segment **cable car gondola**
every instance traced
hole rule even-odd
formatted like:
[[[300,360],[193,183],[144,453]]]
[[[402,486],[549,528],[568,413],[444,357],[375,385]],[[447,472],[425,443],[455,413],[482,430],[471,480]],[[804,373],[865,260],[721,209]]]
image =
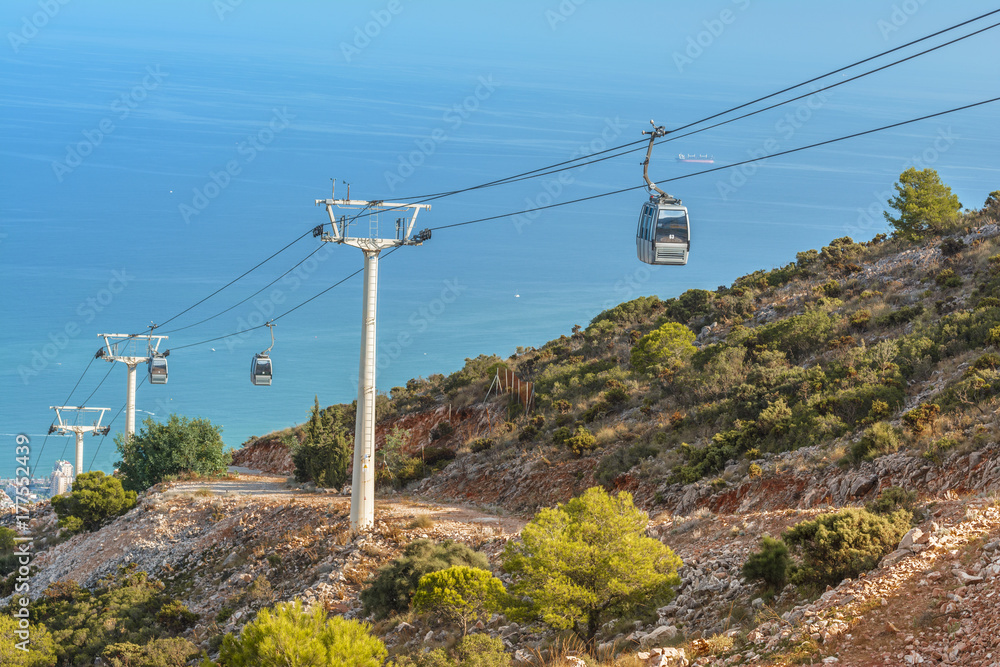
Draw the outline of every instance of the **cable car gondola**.
[[[664,127],[654,125],[654,130],[642,133],[651,135],[644,164],[643,175],[650,192],[649,201],[643,204],[638,223],[636,239],[638,259],[648,264],[661,265],[686,265],[690,248],[690,226],[688,212],[679,199],[673,197],[663,191],[650,181],[648,174],[648,164],[655,139],[664,136],[666,132]]]
[[[273,323],[270,322],[265,325],[268,326],[271,333],[271,346],[264,351],[254,355],[251,365],[251,381],[253,385],[262,386],[270,386],[272,383],[272,361],[269,357],[269,353],[274,344]]]
[[[170,353],[168,351],[161,355],[155,352],[152,353],[147,362],[148,370],[148,380],[150,384],[166,384],[168,379],[168,370],[166,356]]]

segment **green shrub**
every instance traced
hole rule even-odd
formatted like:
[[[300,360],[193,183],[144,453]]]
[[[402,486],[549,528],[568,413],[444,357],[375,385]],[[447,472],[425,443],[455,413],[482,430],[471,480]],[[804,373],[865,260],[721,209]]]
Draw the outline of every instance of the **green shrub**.
[[[381,567],[360,595],[365,614],[374,614],[376,619],[383,619],[393,613],[402,613],[408,611],[413,594],[424,575],[458,565],[489,569],[487,557],[463,544],[449,541],[438,544],[422,538],[407,545],[400,557]]]
[[[752,479],[760,477],[763,475],[763,470],[760,465],[755,463],[751,463],[748,468],[748,477]]]
[[[92,471],[79,475],[74,482],[71,494],[52,497],[51,505],[59,517],[59,524],[69,532],[75,532],[81,529],[95,530],[110,519],[123,514],[135,507],[137,496],[135,491],[125,491],[120,480],[115,477],[106,476],[103,471]]]
[[[438,423],[431,429],[430,434],[431,440],[433,441],[446,438],[454,433],[454,426],[449,422],[443,421]]]
[[[456,660],[449,656],[447,652],[440,648],[427,651],[423,651],[418,648],[414,653],[398,655],[388,664],[395,667],[458,667]]]
[[[469,624],[481,620],[488,620],[491,614],[501,611],[506,593],[502,583],[487,570],[462,566],[454,566],[449,568],[426,574],[420,579],[412,600],[414,608],[421,612],[431,612],[439,616],[443,616],[460,624],[463,637],[467,634]]]
[[[611,406],[603,400],[599,400],[580,415],[580,420],[586,423],[591,423],[607,416],[611,410]]]
[[[994,346],[1000,346],[1000,326],[995,326],[990,328],[986,341],[987,344]]]
[[[371,635],[367,624],[337,616],[329,618],[320,604],[310,612],[304,611],[300,600],[289,603],[278,604],[273,610],[263,609],[254,621],[246,625],[238,637],[226,635],[219,658],[224,667],[284,667],[288,665],[309,665],[315,667],[380,667],[388,653],[382,641]]]
[[[869,421],[874,421],[884,419],[890,416],[893,411],[887,402],[875,398],[872,403],[866,419]]]
[[[940,244],[939,249],[944,257],[950,257],[956,255],[965,250],[967,246],[961,238],[947,238]]]
[[[788,555],[788,548],[783,541],[774,539],[769,536],[763,536],[761,543],[761,550],[750,555],[742,570],[742,575],[746,578],[752,580],[761,580],[774,589],[779,591],[786,583],[788,570],[791,562]]]
[[[874,514],[886,515],[890,515],[901,509],[908,511],[912,514],[915,514],[915,506],[917,498],[917,491],[908,491],[900,487],[894,486],[890,486],[880,491],[878,497],[865,505],[865,509]]]
[[[871,319],[871,314],[869,310],[865,309],[857,310],[850,316],[849,321],[850,326],[858,330],[862,330],[866,329]]]
[[[456,458],[456,452],[451,448],[444,446],[428,446],[423,449],[423,460],[428,466],[432,466],[444,462],[450,461]]]
[[[108,667],[171,667],[175,665],[184,665],[200,654],[199,649],[186,639],[177,637],[152,640],[143,645],[127,642],[109,644],[100,654],[104,664]]]
[[[30,628],[30,640],[29,651],[22,650],[16,646],[21,640],[15,633],[19,628],[19,620],[12,615],[13,609],[9,608],[0,614],[0,665],[7,667],[52,667],[57,664],[57,654],[53,639],[45,625],[32,618]]]
[[[566,439],[565,444],[572,452],[578,456],[582,456],[596,449],[597,445],[597,441],[592,432],[583,426],[578,426],[576,430],[572,436]]]
[[[629,399],[629,393],[625,384],[617,380],[612,379],[607,382],[605,390],[603,394],[603,400],[613,408],[618,409],[625,405]]]
[[[882,326],[893,326],[906,323],[920,316],[925,310],[924,306],[920,304],[905,306],[877,318],[875,323]]]
[[[487,634],[480,633],[464,637],[456,646],[456,652],[460,661],[461,667],[508,667],[511,663],[511,656],[505,652],[503,640],[499,637],[491,637]]]
[[[851,444],[851,458],[856,462],[872,460],[881,456],[893,453],[899,449],[900,444],[899,435],[896,429],[887,422],[881,421],[866,429],[859,441]]]
[[[819,251],[813,249],[796,253],[796,266],[801,269],[809,266],[819,260]]]
[[[926,430],[933,429],[933,425],[940,413],[940,407],[936,404],[921,403],[920,405],[903,414],[902,419],[905,425],[914,432],[919,434]]]
[[[656,295],[655,296],[641,297],[620,304],[597,315],[593,319],[588,327],[588,334],[595,325],[605,321],[621,326],[647,321],[651,318],[653,313],[663,308],[663,303]]]
[[[595,480],[603,485],[607,486],[619,475],[629,470],[643,460],[657,455],[660,449],[648,443],[638,442],[630,446],[617,449],[612,452],[601,460],[594,473]]]
[[[485,437],[475,439],[470,445],[470,451],[477,453],[491,449],[495,443],[493,439]]]
[[[693,344],[696,335],[684,325],[668,322],[643,337],[632,350],[630,357],[632,367],[639,372],[654,374],[659,372],[663,369],[674,370],[684,363],[697,349]]]
[[[952,288],[961,286],[962,282],[961,278],[955,274],[954,270],[950,269],[941,270],[935,277],[935,281],[938,286],[945,288]]]
[[[1000,355],[993,353],[987,353],[982,355],[971,364],[971,368],[977,370],[997,370],[1000,366]]]
[[[573,430],[566,426],[561,426],[554,431],[552,437],[552,442],[557,445],[565,444],[573,435]]]
[[[757,346],[761,346],[786,353],[789,358],[796,359],[812,351],[823,348],[834,332],[838,319],[823,309],[817,308],[804,313],[748,330],[741,343],[751,351]]]
[[[864,248],[861,244],[855,243],[851,237],[846,236],[832,240],[828,246],[824,246],[821,250],[820,255],[826,266],[834,270],[851,271],[858,270],[853,262],[863,252]]]
[[[183,603],[178,600],[174,600],[164,604],[156,616],[157,622],[170,631],[174,633],[180,633],[188,628],[193,626],[199,619],[198,615],[190,611]]]
[[[813,289],[818,293],[830,298],[838,298],[843,294],[843,290],[839,282],[832,279],[827,282],[817,286]]]
[[[922,454],[923,458],[936,463],[941,463],[944,454],[949,451],[957,447],[959,444],[958,440],[950,437],[943,437],[929,444]]]
[[[480,355],[475,358],[466,358],[464,367],[460,370],[443,379],[442,388],[448,395],[453,395],[461,388],[483,380],[487,382],[493,379],[498,369],[506,369],[506,365],[497,355]]]
[[[5,555],[13,552],[16,545],[17,532],[12,529],[0,526],[0,555]]]
[[[888,515],[877,515],[863,509],[847,508],[838,512],[819,516],[815,520],[801,522],[783,533],[782,539],[798,562],[791,568],[790,579],[794,584],[830,585],[835,586],[848,577],[854,577],[875,567],[882,556],[894,550],[910,526],[912,515],[907,510],[900,510]]]
[[[142,491],[170,476],[175,476],[188,473],[201,476],[217,475],[225,472],[232,456],[224,450],[225,446],[221,436],[221,427],[213,426],[210,421],[198,418],[192,420],[172,414],[166,423],[155,422],[151,417],[144,420],[141,430],[126,440],[122,433],[115,436],[115,444],[123,460],[116,462],[125,490]]]
[[[45,626],[48,630],[60,665],[90,665],[110,647],[119,644],[120,653],[130,660],[138,656],[144,659],[119,664],[172,666],[185,664],[185,659],[176,657],[197,654],[197,649],[185,640],[171,639],[172,627],[189,626],[194,622],[182,604],[162,594],[163,584],[148,577],[132,565],[119,567],[117,573],[101,580],[97,588],[92,591],[80,587],[76,582],[66,581],[53,583],[31,604],[32,642],[34,647],[36,627]]]
[[[569,413],[572,409],[572,404],[568,401],[564,399],[558,399],[553,403],[553,407],[559,415],[563,415]]]

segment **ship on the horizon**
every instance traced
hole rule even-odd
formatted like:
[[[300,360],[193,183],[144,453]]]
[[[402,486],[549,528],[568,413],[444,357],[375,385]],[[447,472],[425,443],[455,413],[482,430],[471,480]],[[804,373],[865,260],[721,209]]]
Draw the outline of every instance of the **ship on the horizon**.
[[[714,164],[714,157],[709,154],[678,154],[677,160],[680,162],[689,163],[695,163]]]

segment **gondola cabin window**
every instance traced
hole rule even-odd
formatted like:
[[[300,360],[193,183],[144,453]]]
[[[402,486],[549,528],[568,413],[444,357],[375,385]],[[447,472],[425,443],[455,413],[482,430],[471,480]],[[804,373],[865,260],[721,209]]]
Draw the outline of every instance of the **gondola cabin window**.
[[[656,236],[655,240],[659,242],[686,242],[688,239],[688,225],[686,211],[682,210],[660,209],[656,229]]]

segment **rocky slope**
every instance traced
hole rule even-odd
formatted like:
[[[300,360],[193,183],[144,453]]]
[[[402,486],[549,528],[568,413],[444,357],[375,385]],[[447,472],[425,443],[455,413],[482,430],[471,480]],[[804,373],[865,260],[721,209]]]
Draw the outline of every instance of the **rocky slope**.
[[[418,455],[428,446],[452,448],[458,456],[441,471],[412,485],[405,496],[380,496],[376,503],[376,530],[361,537],[347,531],[348,498],[285,486],[294,465],[280,433],[257,439],[235,453],[234,464],[281,477],[183,485],[146,494],[138,508],[96,533],[81,535],[38,556],[33,594],[52,582],[70,578],[88,584],[130,561],[160,578],[202,618],[190,638],[207,646],[212,633],[236,630],[263,605],[298,597],[351,617],[359,614],[358,593],[368,576],[416,537],[459,540],[486,551],[495,567],[502,547],[537,509],[562,503],[602,480],[609,489],[629,491],[651,517],[648,532],[670,546],[684,561],[677,598],[643,623],[612,623],[602,631],[603,651],[632,650],[647,664],[911,664],[1000,665],[1000,419],[987,372],[983,399],[968,396],[925,435],[909,434],[892,454],[864,458],[848,456],[869,422],[857,421],[835,438],[789,451],[737,455],[694,483],[678,483],[674,471],[687,461],[668,445],[676,424],[684,422],[669,374],[654,381],[620,373],[617,387],[627,395],[622,408],[593,413],[610,381],[564,410],[543,401],[544,419],[512,417],[501,400],[482,404],[484,373],[494,359],[469,360],[464,377],[428,380],[405,389],[405,406],[377,425],[377,448],[395,428],[407,432],[406,454]],[[850,251],[871,253],[872,260],[846,269],[851,283],[834,285],[823,271],[768,288],[732,290],[718,300],[742,298],[750,311],[701,326],[695,343],[700,349],[821,307],[840,317],[837,333],[851,332],[789,364],[795,372],[825,365],[836,381],[848,386],[859,370],[848,362],[913,331],[915,323],[901,318],[879,328],[845,324],[863,309],[873,319],[920,305],[927,331],[946,315],[979,312],[993,290],[1000,264],[994,222],[955,234],[947,257],[940,241],[890,252],[874,245]],[[792,525],[842,507],[862,505],[891,485],[916,492],[925,517],[875,569],[810,598],[790,586],[773,598],[741,576],[741,568],[765,535],[777,536]],[[602,368],[627,365],[630,348],[657,323],[660,311],[600,334],[576,331],[551,345],[506,360],[525,375],[554,362],[583,371],[548,385],[582,386]],[[926,356],[923,370],[889,378],[900,385],[900,405],[878,417],[902,433],[904,411],[942,396],[967,378],[971,367],[988,368],[990,347],[948,352],[946,335],[938,357]],[[540,626],[522,626],[498,616],[481,629],[501,637],[519,663],[541,655],[553,635]],[[445,646],[456,640],[452,630],[413,622],[376,627],[393,650]],[[588,425],[597,434],[593,451],[574,452],[554,444],[555,425]],[[639,456],[606,475],[601,466],[637,445],[651,445]],[[716,431],[709,426],[689,430],[696,448],[709,446]],[[817,297],[835,289],[845,298]]]

